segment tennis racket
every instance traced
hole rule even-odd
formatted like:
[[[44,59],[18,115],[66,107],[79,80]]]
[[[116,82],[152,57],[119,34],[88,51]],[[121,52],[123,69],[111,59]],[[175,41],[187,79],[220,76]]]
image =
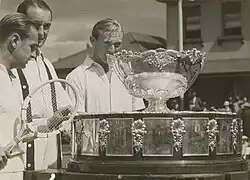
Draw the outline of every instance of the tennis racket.
[[[37,138],[47,138],[55,135],[69,128],[72,121],[77,112],[78,106],[78,99],[77,92],[74,86],[67,81],[62,79],[53,79],[44,83],[38,87],[27,96],[24,101],[22,106],[21,113],[20,127],[16,135],[10,143],[5,146],[5,151],[8,158],[14,157],[24,153],[19,146],[19,142],[28,142],[33,140]],[[74,103],[70,100],[68,95],[64,89],[67,88],[67,90],[72,92],[72,96]]]

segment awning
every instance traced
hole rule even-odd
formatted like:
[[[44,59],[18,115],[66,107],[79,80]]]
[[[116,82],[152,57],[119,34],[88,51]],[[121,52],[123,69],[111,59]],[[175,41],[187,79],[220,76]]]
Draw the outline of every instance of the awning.
[[[206,62],[202,71],[201,74],[205,74],[222,73],[233,73],[246,72],[250,72],[250,59],[227,59],[223,60],[210,60],[206,61]]]

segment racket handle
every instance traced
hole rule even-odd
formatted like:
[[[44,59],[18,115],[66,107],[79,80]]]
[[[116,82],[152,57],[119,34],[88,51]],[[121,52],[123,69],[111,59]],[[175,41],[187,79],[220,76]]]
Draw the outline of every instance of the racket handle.
[[[9,144],[5,147],[5,151],[6,155],[9,159],[14,157],[19,156],[25,153],[18,145],[13,143],[12,145],[11,143]]]
[[[23,154],[24,152],[20,147],[18,144],[19,144],[20,140],[19,141],[16,137],[15,139],[13,139],[10,143],[5,146],[4,151],[5,152],[7,157],[10,158]]]
[[[20,149],[20,151],[11,153],[11,154],[8,152],[6,152],[6,155],[8,158],[9,159],[22,155],[25,153],[24,151]]]

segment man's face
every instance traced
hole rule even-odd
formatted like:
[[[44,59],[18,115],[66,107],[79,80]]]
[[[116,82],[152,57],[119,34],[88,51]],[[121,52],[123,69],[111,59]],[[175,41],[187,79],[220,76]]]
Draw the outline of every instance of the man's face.
[[[39,48],[43,46],[47,38],[51,25],[52,18],[51,15],[50,11],[39,8],[39,7],[32,6],[28,8],[27,13],[27,17],[32,20],[36,22],[38,30],[38,42]]]
[[[115,32],[105,32],[99,36],[94,45],[95,49],[95,52],[101,60],[105,63],[107,63],[107,58],[106,54],[113,54],[119,51],[121,47],[122,43],[123,33],[121,30],[119,30]]]
[[[11,54],[13,59],[12,67],[19,68],[25,68],[27,63],[31,58],[33,56],[35,56],[37,50],[38,44],[38,35],[37,30],[35,27],[31,27],[30,30],[30,35],[28,38],[20,39],[20,38],[18,39],[16,47]]]

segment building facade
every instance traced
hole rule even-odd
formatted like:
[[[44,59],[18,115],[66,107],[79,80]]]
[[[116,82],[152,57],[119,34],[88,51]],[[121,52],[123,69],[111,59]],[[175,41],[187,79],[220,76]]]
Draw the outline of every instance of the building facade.
[[[195,0],[191,2],[186,0],[183,0],[183,27],[184,49],[189,49],[194,47],[202,51],[207,52],[207,59],[203,70],[190,90],[196,91],[199,96],[210,105],[220,106],[228,97],[230,95],[236,96],[237,95],[250,97],[250,23],[249,19],[250,15],[250,0]],[[178,9],[177,0],[156,0],[159,2],[166,3],[166,26],[167,48],[172,49],[178,49]]]

